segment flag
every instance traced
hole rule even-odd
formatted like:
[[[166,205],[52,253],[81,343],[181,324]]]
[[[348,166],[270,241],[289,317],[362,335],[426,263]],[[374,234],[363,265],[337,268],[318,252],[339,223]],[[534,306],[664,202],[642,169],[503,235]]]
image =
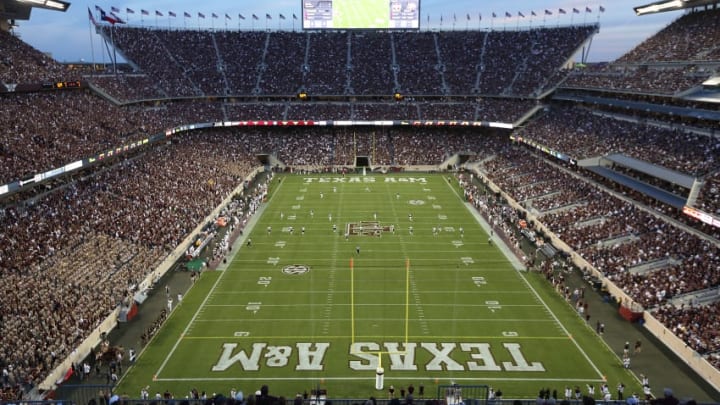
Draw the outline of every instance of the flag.
[[[161,11],[156,10],[155,13],[156,16],[163,16],[163,13],[159,12]]]
[[[482,16],[480,12],[478,15],[479,21],[481,21],[482,20]]]
[[[586,6],[585,11],[585,12],[590,13],[592,12],[592,9],[588,6]]]
[[[566,14],[566,11],[563,9],[561,8],[558,10],[559,14]]]
[[[296,15],[296,14],[293,13],[292,18],[293,16],[293,20],[297,20],[298,19]]]
[[[111,12],[120,12],[120,9],[114,6],[111,6]]]
[[[513,16],[508,12],[506,10],[505,15],[505,16],[509,18]]]
[[[496,18],[497,16],[495,12],[493,12],[492,15],[493,18]]]
[[[172,11],[169,11],[168,13],[169,17],[176,17],[176,13]]]
[[[469,12],[466,16],[468,21],[472,20],[471,19]]]
[[[456,15],[454,12],[453,17],[453,19],[456,23],[457,19]]]
[[[272,18],[272,16],[268,13],[266,13],[266,19],[267,19],[271,20]]]
[[[533,11],[531,11],[531,16],[537,16],[537,14]]]
[[[149,11],[142,9],[141,10],[141,15],[149,15]]]
[[[231,20],[231,19],[230,15],[226,13],[225,16],[226,19]]]
[[[88,8],[88,13],[90,21],[95,25],[97,24],[91,11],[89,7]]]
[[[100,9],[101,21],[105,21],[111,24],[112,25],[114,25],[118,23],[124,23],[124,21],[111,14],[107,14],[104,10]]]
[[[573,8],[572,12],[576,14],[579,14],[580,12],[577,8]]]
[[[184,12],[184,17],[187,18],[191,18],[191,14],[187,12]]]
[[[522,12],[518,12],[518,16],[524,18],[525,18],[525,16]]]
[[[252,19],[255,20],[259,20],[259,17],[257,15],[253,14],[252,15]]]
[[[205,15],[203,13],[199,12],[198,13],[198,17],[204,19],[205,19]]]
[[[603,6],[599,6],[599,10],[601,13],[605,12],[605,8]]]
[[[219,17],[216,13],[212,12],[214,13],[211,13],[211,17],[215,19],[219,18]]]
[[[552,12],[550,10],[546,9],[545,9],[544,13],[546,14],[544,15],[552,15]]]
[[[95,5],[96,12],[97,11],[99,12],[103,10],[97,5]]]
[[[244,20],[245,20],[245,17],[241,14],[238,15],[239,19]]]
[[[279,18],[283,20],[284,20],[286,19],[284,15],[283,14],[279,14]]]
[[[123,20],[118,16],[116,14],[111,12],[110,15],[115,19],[117,23],[123,24],[127,23]]]
[[[134,14],[135,13],[133,9],[127,8],[126,9],[126,13],[130,14]]]

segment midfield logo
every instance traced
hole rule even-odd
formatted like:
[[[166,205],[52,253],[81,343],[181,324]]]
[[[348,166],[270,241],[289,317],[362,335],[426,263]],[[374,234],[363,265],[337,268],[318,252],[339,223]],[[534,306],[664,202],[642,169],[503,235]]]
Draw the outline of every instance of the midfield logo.
[[[386,342],[381,345],[375,342],[356,342],[349,347],[348,355],[352,358],[348,361],[348,367],[353,370],[374,370],[379,366],[377,353],[381,351],[386,354],[390,361],[389,369],[396,371],[416,371],[420,369],[427,371],[490,371],[539,372],[546,371],[541,362],[528,362],[522,352],[519,343],[502,343],[502,347],[511,356],[512,361],[497,362],[489,343],[436,343],[430,342],[412,343]],[[309,343],[299,342],[292,346],[269,345],[268,343],[256,342],[249,348],[238,348],[239,343],[224,343],[218,360],[211,370],[221,372],[227,370],[236,364],[244,371],[258,371],[262,366],[278,368],[291,367],[296,371],[322,371],[325,366],[324,361],[331,343]],[[416,360],[416,353],[423,351],[423,358],[430,354],[431,359],[419,365]]]

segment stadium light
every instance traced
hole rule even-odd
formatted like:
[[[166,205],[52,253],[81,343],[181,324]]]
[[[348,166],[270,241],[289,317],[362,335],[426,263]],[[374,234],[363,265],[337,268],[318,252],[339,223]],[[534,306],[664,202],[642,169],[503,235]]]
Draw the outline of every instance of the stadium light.
[[[60,0],[18,0],[19,3],[29,4],[37,7],[55,10],[63,11],[63,12],[68,10],[70,3]]]
[[[656,13],[669,10],[670,9],[678,9],[683,8],[683,1],[679,0],[673,0],[671,1],[667,1],[659,2],[638,7],[634,8],[636,15],[640,16],[645,14]]]

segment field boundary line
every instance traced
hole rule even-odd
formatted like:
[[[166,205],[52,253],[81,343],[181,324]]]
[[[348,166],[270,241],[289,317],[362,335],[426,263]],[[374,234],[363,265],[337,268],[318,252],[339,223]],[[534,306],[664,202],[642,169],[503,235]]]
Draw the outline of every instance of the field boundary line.
[[[496,244],[503,248],[500,249],[516,270],[516,274],[521,278],[528,288],[560,327],[563,332],[572,340],[577,349],[599,376],[603,377],[602,373],[582,348],[572,336],[567,329],[549,307],[530,283],[520,272],[525,270],[525,266],[519,262],[518,258],[505,246],[504,242],[499,242]],[[470,203],[464,203],[465,206],[486,231],[490,229],[489,225],[485,220]],[[446,183],[458,197],[462,198],[456,189],[452,186],[448,180],[443,177]]]
[[[217,279],[202,302],[197,309],[188,323],[185,327],[180,335],[154,375],[155,379],[162,371],[197,318],[202,311],[206,306],[207,301],[213,296],[215,290],[225,275],[230,272],[225,268]],[[257,220],[262,214],[272,200],[272,196],[266,203],[261,205],[257,211],[253,215],[251,219],[248,223],[245,229],[246,229],[236,241],[238,248],[234,249],[234,254],[229,258],[228,263],[232,262],[235,256],[239,252],[239,248],[251,232]],[[284,182],[281,182],[276,192],[283,186]]]

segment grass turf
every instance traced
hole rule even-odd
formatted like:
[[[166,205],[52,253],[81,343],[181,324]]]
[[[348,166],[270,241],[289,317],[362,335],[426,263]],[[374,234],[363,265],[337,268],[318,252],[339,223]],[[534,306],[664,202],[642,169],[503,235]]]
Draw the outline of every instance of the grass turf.
[[[437,384],[486,384],[502,390],[506,397],[534,397],[541,388],[557,389],[560,396],[565,386],[599,386],[605,378],[612,389],[622,380],[629,393],[640,389],[636,379],[622,367],[618,359],[540,275],[515,271],[464,204],[461,191],[454,179],[439,175],[402,175],[359,176],[297,175],[276,177],[271,184],[269,201],[257,223],[247,236],[252,245],[243,245],[225,271],[205,272],[124,378],[116,392],[136,395],[142,387],[149,385],[152,393],[168,390],[183,398],[191,388],[227,395],[232,387],[250,393],[267,383],[275,395],[289,396],[320,387],[336,398],[362,398],[370,395],[385,396],[375,391],[375,369],[381,364],[385,371],[385,386],[423,385],[431,396]]]

